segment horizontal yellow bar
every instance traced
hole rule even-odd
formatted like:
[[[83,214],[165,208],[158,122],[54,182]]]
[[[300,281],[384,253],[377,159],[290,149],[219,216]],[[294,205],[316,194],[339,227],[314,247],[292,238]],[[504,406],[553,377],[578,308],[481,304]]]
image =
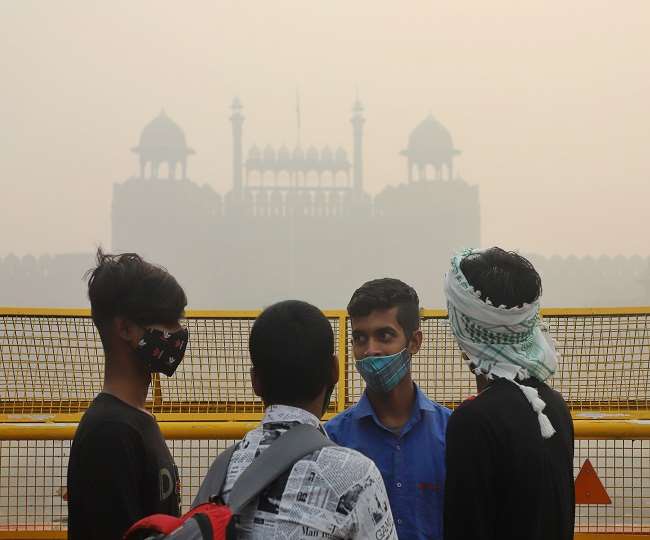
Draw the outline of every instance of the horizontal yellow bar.
[[[589,440],[600,439],[607,440],[620,439],[633,440],[650,439],[650,420],[631,419],[629,420],[574,420],[574,428],[575,438]]]
[[[0,306],[0,316],[44,316],[55,317],[59,316],[64,317],[90,317],[90,308],[52,308],[30,307],[8,307]],[[262,311],[258,309],[256,310],[186,310],[185,317],[189,319],[205,318],[212,319],[235,319],[239,318],[252,319],[256,318]],[[330,318],[338,318],[342,316],[347,316],[347,310],[324,310],[323,313]]]
[[[439,309],[420,309],[420,318],[447,318],[448,315],[447,310]]]
[[[202,318],[215,319],[257,318],[262,310],[185,310],[185,317],[188,319]],[[346,310],[324,310],[323,313],[329,318],[336,318],[347,315]]]
[[[160,421],[159,425],[164,437],[171,440],[178,439],[241,439],[244,434],[258,425],[259,421],[206,421],[200,422]],[[574,420],[575,439],[618,439],[633,440],[650,439],[650,420]],[[77,427],[77,423],[36,423],[0,423],[0,440],[69,440],[73,438]]]
[[[641,540],[644,538],[650,538],[650,533],[596,533],[582,532],[573,534],[573,540]]]
[[[57,308],[19,307],[0,307],[0,316],[29,316],[70,317],[90,317],[90,309],[86,308]]]
[[[215,319],[255,319],[261,312],[261,310],[185,310],[185,318],[190,319],[202,318]]]
[[[74,437],[78,424],[76,423],[6,423],[0,425],[0,440],[70,440]]]
[[[192,413],[156,413],[154,414],[158,422],[197,422],[208,421],[225,422],[223,421],[239,422],[246,421],[259,423],[263,417],[264,412],[229,413],[202,413],[198,414]]]
[[[154,412],[157,422],[240,422],[244,421],[251,422],[260,422],[263,416],[263,412],[221,412],[217,413],[201,412],[182,413],[178,412],[167,413],[163,412]],[[584,410],[573,410],[572,414],[574,421],[583,421],[592,420],[601,422],[605,421],[650,420],[650,410],[646,409],[634,410],[628,410],[622,409],[588,411]],[[33,413],[8,413],[0,414],[0,424],[9,423],[79,423],[84,413],[43,413],[35,412]],[[322,417],[324,421],[334,416],[335,413],[329,412]]]
[[[574,420],[597,420],[601,421],[640,420],[650,420],[650,409],[626,409],[625,404],[621,403],[621,408],[611,409],[594,410],[580,409],[579,402],[576,402],[576,408],[571,411],[572,416]]]
[[[572,316],[619,316],[642,315],[650,315],[650,306],[634,306],[632,307],[596,307],[576,308],[572,307],[546,308],[541,308],[541,315],[551,317]],[[423,309],[420,312],[421,317],[430,318],[446,318],[448,315],[447,310]]]
[[[181,439],[241,439],[246,433],[259,425],[259,422],[203,422],[199,423],[179,422],[165,422],[160,424],[162,433],[166,439],[174,440]]]
[[[622,315],[646,315],[650,314],[650,306],[635,306],[633,307],[600,307],[578,308],[563,307],[561,308],[545,308],[541,309],[542,316],[591,316],[598,315],[605,316],[609,315],[613,316]]]
[[[8,531],[0,530],[0,540],[14,540],[49,540],[51,539],[56,540],[60,539],[63,540],[67,539],[67,530],[58,531],[44,530],[39,531],[21,530],[10,530]]]
[[[0,414],[0,423],[78,423],[81,419],[83,415],[83,412],[75,413],[53,413],[28,412],[24,413],[6,413]]]
[[[244,434],[257,426],[259,422],[226,422],[159,422],[160,429],[166,439],[241,439]],[[0,424],[0,440],[69,440],[74,437],[78,424],[74,423],[16,423],[14,424]]]
[[[543,316],[589,316],[600,315],[604,316],[631,315],[650,315],[650,306],[598,307],[576,308],[569,307],[549,308],[543,308],[541,312]],[[86,308],[52,308],[0,306],[0,316],[33,316],[90,317],[90,310]],[[186,318],[214,318],[218,319],[239,318],[256,318],[262,310],[187,310],[185,314]],[[421,309],[421,316],[429,318],[443,318],[447,317],[447,311],[442,309]],[[342,316],[347,316],[346,310],[325,310],[324,313],[331,318],[336,318]]]

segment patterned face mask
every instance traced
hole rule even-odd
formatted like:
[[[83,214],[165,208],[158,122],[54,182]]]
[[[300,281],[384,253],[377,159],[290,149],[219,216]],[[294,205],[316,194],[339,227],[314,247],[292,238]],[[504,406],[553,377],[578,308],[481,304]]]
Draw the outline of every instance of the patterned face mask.
[[[356,366],[358,371],[365,381],[368,388],[373,391],[379,393],[388,393],[399,384],[399,383],[409,371],[411,362],[411,355],[406,348],[395,354],[387,356],[370,356],[356,361]]]
[[[183,328],[173,333],[156,329],[146,329],[144,334],[137,346],[136,353],[149,369],[152,373],[157,372],[162,373],[169,377],[173,375],[183,358],[188,342],[189,336],[189,332],[187,328]]]

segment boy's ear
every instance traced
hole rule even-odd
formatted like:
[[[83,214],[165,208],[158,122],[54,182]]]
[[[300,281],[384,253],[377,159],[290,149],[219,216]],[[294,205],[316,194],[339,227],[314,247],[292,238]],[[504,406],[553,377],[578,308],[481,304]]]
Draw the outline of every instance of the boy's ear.
[[[255,395],[263,399],[263,389],[262,382],[257,371],[255,367],[251,367],[250,372],[250,376],[253,390]]]
[[[338,357],[335,353],[332,357],[332,379],[331,384],[335,384],[339,382],[340,374]]]
[[[411,355],[418,353],[422,345],[423,337],[422,331],[418,328],[412,335],[409,341],[407,348]]]
[[[120,339],[129,343],[133,347],[137,346],[138,343],[142,337],[144,330],[132,321],[127,318],[121,317],[114,317],[113,323],[114,335]]]
[[[131,341],[132,325],[128,320],[123,317],[118,316],[113,319],[112,323],[114,334],[123,340],[127,341]]]

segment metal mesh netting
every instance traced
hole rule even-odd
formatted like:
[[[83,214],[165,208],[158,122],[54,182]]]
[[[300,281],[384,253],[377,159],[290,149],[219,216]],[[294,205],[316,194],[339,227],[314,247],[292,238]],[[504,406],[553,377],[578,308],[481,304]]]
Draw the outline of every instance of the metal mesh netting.
[[[100,341],[89,317],[0,316],[0,414],[81,413],[101,388],[103,377],[103,355]],[[558,370],[550,383],[564,395],[573,410],[598,409],[648,409],[650,396],[650,313],[635,314],[546,316],[545,319],[562,355]],[[158,413],[261,413],[261,402],[253,395],[249,378],[248,336],[254,317],[215,317],[187,318],[191,338],[186,357],[173,378],[155,377],[149,397],[151,411]],[[413,377],[431,398],[452,407],[474,392],[473,378],[462,361],[445,316],[423,316],[422,327],[424,337],[421,351],[413,360]],[[362,382],[347,354],[345,375],[346,405],[355,402],[362,391]],[[349,328],[339,328],[338,317],[330,317],[334,332],[345,331],[350,352]],[[335,392],[333,407],[337,405]]]
[[[0,476],[0,530],[65,530],[67,526],[67,495],[66,480],[71,441],[0,441],[0,468],[3,472]],[[181,477],[182,511],[188,510],[204,476],[209,466],[217,454],[235,441],[222,440],[177,440],[168,442]]]
[[[0,530],[62,530],[66,528],[67,511],[66,494],[66,469],[71,441],[0,441],[0,466],[3,472],[0,478]],[[614,440],[578,440],[576,444],[574,470],[576,474],[586,459],[590,459],[612,501],[612,505],[579,505],[576,509],[576,531],[605,532],[650,532],[650,441]],[[181,479],[183,511],[188,509],[208,468],[215,456],[233,442],[221,440],[175,440],[168,443],[178,467]]]
[[[87,405],[102,388],[103,378],[103,353],[101,343],[91,319],[87,317],[56,317],[0,316],[0,402],[1,412],[14,413],[28,412],[39,413],[56,413],[75,412],[85,409]]]
[[[104,358],[100,339],[89,317],[21,316],[0,316],[0,413],[17,415],[82,413],[102,387]],[[189,318],[184,322],[190,330],[190,342],[184,359],[173,378],[154,376],[148,398],[148,408],[156,413],[200,414],[205,413],[261,413],[263,409],[260,401],[253,393],[250,382],[250,361],[248,353],[248,339],[254,316],[237,318],[224,317]],[[333,316],[330,320],[337,340],[339,319]],[[336,410],[336,391],[332,399],[332,410]]]
[[[0,413],[6,422],[77,419],[101,388],[103,380],[103,351],[90,317],[83,315],[43,314],[39,313],[0,313]],[[553,310],[544,317],[563,357],[550,384],[564,394],[576,417],[597,418],[599,412],[621,416],[629,414],[650,418],[650,310],[627,310],[598,313]],[[250,388],[248,338],[255,315],[213,313],[187,316],[191,339],[186,358],[173,378],[154,377],[147,406],[161,419],[180,419],[192,422],[208,419],[233,420],[259,415],[263,407]],[[70,441],[36,440],[2,440],[0,444],[0,530],[66,529],[65,477]],[[650,440],[576,440],[575,473],[589,457],[614,504],[577,506],[577,531],[650,532]],[[425,312],[421,322],[424,336],[422,349],[413,359],[413,377],[431,398],[452,408],[476,391],[474,379],[462,360],[443,313]],[[230,442],[214,440],[177,440],[169,442],[182,477],[184,509],[188,507],[212,458]],[[334,392],[331,411],[340,410],[356,401],[364,388],[351,356],[349,321],[342,325],[341,312],[329,313],[335,336],[335,348],[345,356],[345,368],[341,374],[345,400],[339,400]]]
[[[547,315],[544,319],[561,355],[557,372],[548,383],[562,393],[573,411],[594,410],[650,410],[650,314],[595,316]],[[460,352],[452,335],[446,317],[422,317],[423,342],[420,352],[413,358],[412,367],[413,378],[431,399],[453,408],[476,391],[474,377],[461,359]],[[363,390],[363,382],[352,362],[348,362],[347,377],[347,402],[356,402]],[[351,351],[350,329],[348,320],[348,351]]]
[[[575,445],[574,470],[576,475],[586,459],[590,460],[608,494],[612,501],[612,505],[576,505],[576,531],[616,533],[650,533],[650,440],[576,440]]]

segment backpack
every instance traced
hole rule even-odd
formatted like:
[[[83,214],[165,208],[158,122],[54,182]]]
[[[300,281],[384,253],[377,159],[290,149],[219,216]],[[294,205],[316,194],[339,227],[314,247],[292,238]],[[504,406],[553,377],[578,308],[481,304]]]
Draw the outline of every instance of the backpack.
[[[157,514],[143,518],[130,527],[124,536],[124,540],[231,540],[236,539],[235,521],[233,517],[241,512],[243,508],[279,477],[303,457],[327,446],[337,446],[315,427],[300,423],[286,431],[252,462],[236,481],[230,493],[228,506],[222,503],[221,495],[226,480],[229,463],[237,445],[232,445],[215,459],[202,483],[192,509],[181,517]]]

